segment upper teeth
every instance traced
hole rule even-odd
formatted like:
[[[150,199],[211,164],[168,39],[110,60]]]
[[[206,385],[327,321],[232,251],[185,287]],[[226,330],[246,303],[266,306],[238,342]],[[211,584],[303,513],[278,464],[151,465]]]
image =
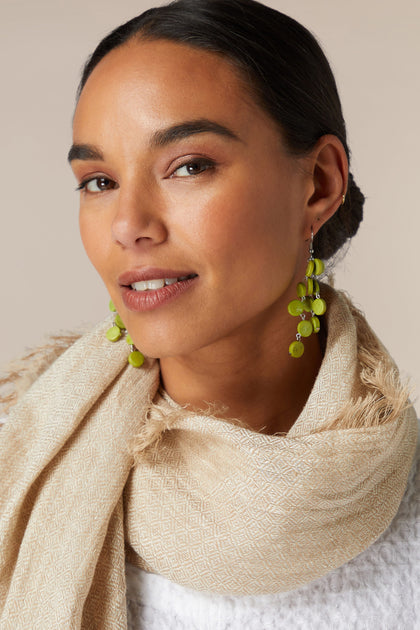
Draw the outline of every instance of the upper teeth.
[[[143,281],[136,282],[131,284],[131,288],[137,291],[155,290],[163,287],[169,285],[176,283],[178,281],[186,280],[187,276],[177,278],[166,278]]]

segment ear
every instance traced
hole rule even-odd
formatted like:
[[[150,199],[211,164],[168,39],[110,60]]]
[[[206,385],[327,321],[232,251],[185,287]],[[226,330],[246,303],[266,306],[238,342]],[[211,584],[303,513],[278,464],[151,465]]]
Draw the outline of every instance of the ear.
[[[321,137],[308,157],[311,176],[311,184],[305,212],[305,238],[309,238],[313,228],[314,236],[322,226],[337,210],[342,203],[347,190],[348,172],[348,159],[342,143],[335,135],[330,134]]]

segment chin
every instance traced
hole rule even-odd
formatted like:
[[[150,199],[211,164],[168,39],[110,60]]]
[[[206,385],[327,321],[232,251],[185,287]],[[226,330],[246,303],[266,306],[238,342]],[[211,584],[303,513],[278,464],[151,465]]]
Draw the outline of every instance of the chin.
[[[221,337],[216,334],[210,334],[215,331],[207,331],[207,333],[198,326],[194,330],[189,326],[182,326],[181,330],[177,328],[168,326],[148,331],[144,325],[137,335],[135,330],[129,330],[131,336],[137,348],[146,356],[152,359],[160,359],[189,356],[200,350],[210,347]]]
[[[194,351],[194,347],[184,339],[177,340],[167,334],[163,339],[147,337],[146,339],[144,335],[134,335],[130,333],[138,350],[147,357],[153,359],[161,359],[185,355],[187,355]],[[138,344],[136,341],[138,338]]]

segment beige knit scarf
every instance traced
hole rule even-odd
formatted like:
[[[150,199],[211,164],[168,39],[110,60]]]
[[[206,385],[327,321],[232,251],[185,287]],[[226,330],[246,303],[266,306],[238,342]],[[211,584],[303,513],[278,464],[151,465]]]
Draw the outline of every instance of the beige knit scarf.
[[[159,364],[150,361],[140,370],[127,365],[126,343],[110,344],[105,338],[106,323],[81,338],[40,377],[15,408],[0,436],[0,612],[0,628],[14,630],[127,629],[124,564],[127,557],[146,569],[193,588],[232,594],[266,593],[294,589],[329,572],[365,550],[389,525],[403,496],[415,448],[417,424],[391,360],[364,321],[340,293],[329,292],[328,340],[324,361],[310,397],[298,420],[286,436],[268,436],[210,416],[188,415],[158,393]]]

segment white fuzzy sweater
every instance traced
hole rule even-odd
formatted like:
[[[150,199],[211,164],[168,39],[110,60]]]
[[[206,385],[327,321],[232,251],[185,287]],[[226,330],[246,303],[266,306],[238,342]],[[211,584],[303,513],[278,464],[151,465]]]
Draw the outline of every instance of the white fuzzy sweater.
[[[129,630],[420,630],[420,448],[418,447],[405,494],[397,514],[390,526],[370,548],[345,565],[323,577],[295,591],[268,596],[240,597],[221,596],[201,593],[179,586],[160,576],[146,573],[127,563],[127,601]]]

